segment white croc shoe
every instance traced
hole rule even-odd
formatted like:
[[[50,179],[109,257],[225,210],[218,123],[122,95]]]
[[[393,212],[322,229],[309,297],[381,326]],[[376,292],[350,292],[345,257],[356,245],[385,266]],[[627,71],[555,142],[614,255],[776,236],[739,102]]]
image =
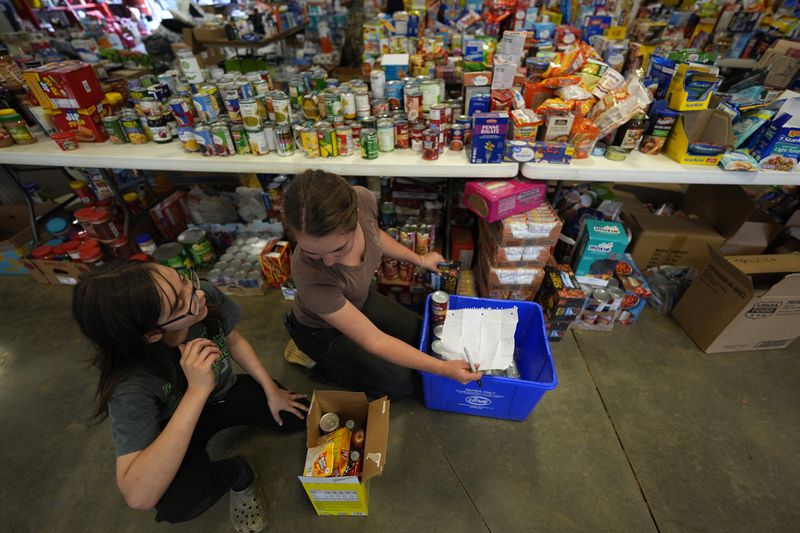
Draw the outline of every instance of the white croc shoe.
[[[267,508],[265,498],[256,478],[248,487],[241,491],[230,491],[230,517],[236,531],[240,533],[255,533],[260,532],[267,527]]]

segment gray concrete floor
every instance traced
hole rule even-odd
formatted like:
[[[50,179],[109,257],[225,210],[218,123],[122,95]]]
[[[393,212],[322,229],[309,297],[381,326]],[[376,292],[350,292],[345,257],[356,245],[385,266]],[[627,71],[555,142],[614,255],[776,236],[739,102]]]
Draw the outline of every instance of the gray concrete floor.
[[[372,482],[369,518],[317,517],[297,479],[305,461],[304,435],[277,437],[258,430],[236,428],[220,433],[211,443],[212,458],[242,453],[255,466],[270,499],[271,531],[433,532],[622,531],[796,531],[800,510],[800,343],[782,351],[713,355],[702,355],[674,321],[648,310],[637,325],[607,334],[580,332],[553,346],[560,386],[546,395],[526,422],[519,423],[429,411],[413,400],[393,404],[386,474]],[[2,417],[0,468],[0,529],[11,532],[44,531],[138,532],[163,531],[230,532],[227,496],[196,521],[174,527],[153,522],[153,513],[128,509],[114,485],[114,460],[108,421],[98,426],[88,425],[96,374],[84,363],[89,353],[69,315],[70,288],[38,285],[24,278],[0,278],[0,410]],[[278,318],[287,305],[276,291],[263,298],[239,298],[246,316],[239,328],[253,343],[271,373],[287,386],[310,393],[315,386],[302,369],[286,364],[281,356],[287,337]]]

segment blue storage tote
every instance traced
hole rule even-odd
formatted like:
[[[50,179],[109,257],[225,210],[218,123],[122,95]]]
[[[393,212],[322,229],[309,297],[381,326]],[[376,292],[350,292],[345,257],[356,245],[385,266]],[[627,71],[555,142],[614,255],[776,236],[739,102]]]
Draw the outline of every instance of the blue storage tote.
[[[517,379],[494,376],[483,376],[481,389],[475,381],[464,385],[445,377],[421,371],[425,405],[431,409],[481,416],[524,421],[545,393],[557,387],[557,377],[549,344],[547,339],[543,315],[540,305],[534,302],[485,299],[451,295],[448,309],[473,308],[503,309],[518,307],[518,321],[515,337],[515,359],[521,378]],[[430,321],[431,295],[426,301],[423,325],[419,349],[430,354],[432,328]]]

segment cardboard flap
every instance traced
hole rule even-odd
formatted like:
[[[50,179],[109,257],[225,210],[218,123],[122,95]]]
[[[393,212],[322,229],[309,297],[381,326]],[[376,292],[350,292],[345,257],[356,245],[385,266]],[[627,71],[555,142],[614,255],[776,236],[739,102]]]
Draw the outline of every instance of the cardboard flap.
[[[753,285],[748,273],[744,272],[736,265],[731,262],[723,255],[709,246],[709,256],[710,258],[709,265],[714,267],[728,276],[730,280],[740,287],[752,293],[753,291]],[[745,257],[756,257],[754,256],[742,256]]]
[[[362,392],[334,391],[317,391],[315,389],[307,418],[307,448],[317,446],[321,433],[319,425],[320,418],[326,413],[332,412],[338,414],[342,427],[347,419],[353,419],[357,426],[363,426],[366,422],[367,396]]]
[[[767,291],[763,297],[769,298],[780,297],[797,297],[800,293],[800,274],[789,274],[782,280],[774,285]]]
[[[713,110],[702,110],[700,111],[686,111],[682,113],[685,131],[690,142],[700,141],[704,140],[701,137],[706,129],[706,127],[713,115]]]
[[[390,403],[389,398],[385,396],[370,403],[369,408],[362,475],[363,482],[382,474],[386,461],[388,442]]]
[[[726,256],[727,262],[735,266],[741,272],[748,275],[765,274],[795,273],[800,272],[800,254],[773,254],[771,255],[754,255]]]
[[[683,207],[685,211],[698,215],[711,224],[727,239],[735,235],[744,222],[748,220],[756,209],[755,205],[742,187],[734,186],[702,185],[691,184],[687,189],[684,200]]]

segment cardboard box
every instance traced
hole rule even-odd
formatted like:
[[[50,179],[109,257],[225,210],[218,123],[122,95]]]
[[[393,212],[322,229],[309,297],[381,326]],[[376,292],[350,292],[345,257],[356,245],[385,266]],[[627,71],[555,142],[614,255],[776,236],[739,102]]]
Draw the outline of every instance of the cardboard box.
[[[63,61],[65,62],[50,63],[24,72],[23,76],[28,86],[41,106],[46,109],[77,109],[88,108],[101,102],[104,96],[100,83],[92,66],[86,63],[75,61]]]
[[[160,233],[168,240],[177,240],[178,235],[184,231],[187,227],[187,221],[186,208],[185,204],[187,195],[187,191],[176,191],[153,207],[149,211],[150,216]]]
[[[478,258],[476,272],[476,285],[480,296],[484,298],[517,300],[522,301],[532,301],[535,297],[544,278],[544,268],[537,268],[493,267],[486,256],[481,254]]]
[[[29,270],[21,259],[32,249],[33,236],[31,231],[27,206],[19,205],[0,205],[0,275],[21,275],[29,273]],[[38,216],[51,208],[52,206],[36,205],[35,210]]]
[[[206,41],[225,40],[226,36],[224,27],[220,26],[203,25],[203,26],[196,27],[192,30],[195,39],[201,42]]]
[[[624,253],[628,245],[628,237],[625,227],[618,222],[587,219],[584,223],[584,227],[576,246],[576,254],[573,267],[576,276],[579,280],[583,277],[592,277],[608,280],[614,273],[614,267],[618,258]]]
[[[56,285],[76,285],[79,277],[82,273],[89,270],[88,266],[80,262],[47,260],[40,260],[25,258],[21,260],[28,270],[28,272],[38,283]]]
[[[546,200],[547,187],[545,183],[526,180],[510,179],[512,180],[470,181],[466,184],[464,194],[464,201],[469,210],[491,223],[523,212],[537,208]]]
[[[522,246],[499,246],[491,234],[482,230],[479,241],[479,253],[487,257],[491,265],[497,267],[522,267],[541,268],[545,266],[550,256],[550,246],[546,245]]]
[[[475,247],[471,229],[462,227],[451,227],[451,249],[450,256],[453,260],[461,263],[463,269],[470,269],[473,262]]]
[[[682,208],[684,200],[683,194],[656,189],[638,188],[627,188],[635,193],[627,193],[617,187],[615,191],[616,198],[623,202],[622,221],[632,232],[632,242],[628,250],[639,267],[644,270],[653,266],[672,265],[702,267],[707,261],[707,244],[717,251],[726,240],[708,221],[686,217],[659,216],[652,213],[643,206],[642,202],[652,203],[658,205],[663,202],[671,203],[678,208]]]
[[[620,284],[620,288],[624,290],[625,296],[620,305],[621,312],[616,322],[617,324],[628,325],[634,324],[642,312],[651,294],[649,285],[630,254],[624,254],[616,268],[615,276]]]
[[[554,246],[561,233],[562,223],[553,209],[548,203],[543,203],[539,208],[506,218],[500,221],[488,225],[483,219],[478,220],[481,234],[491,235],[498,246]]]
[[[733,127],[730,116],[721,110],[702,110],[704,111],[684,112],[679,116],[668,136],[663,153],[680,164],[717,165],[726,149],[734,145]]]
[[[570,113],[560,115],[548,115],[544,116],[544,122],[539,131],[539,140],[546,141],[566,143],[569,139],[575,116]]]
[[[546,265],[544,279],[537,300],[540,304],[550,329],[560,330],[564,331],[579,315],[585,303],[585,294],[574,275],[571,268],[567,265],[559,265],[555,267]]]
[[[47,110],[46,112],[49,118],[57,130],[74,132],[79,142],[105,142],[108,138],[108,134],[102,122],[102,117],[106,114],[102,104],[98,104],[84,109],[71,109]]]
[[[724,257],[709,247],[710,260],[706,267],[692,283],[674,308],[673,316],[704,353],[715,353],[754,350],[777,349],[789,346],[800,332],[800,254]]]
[[[537,136],[538,128],[543,122],[542,118],[533,111],[529,109],[515,109],[510,112],[510,125],[508,133],[509,140],[528,141],[535,141]]]
[[[290,279],[291,271],[291,248],[288,241],[279,241],[268,244],[264,249],[259,256],[262,271],[267,282],[272,287],[279,288]]]
[[[369,403],[364,393],[339,391],[314,391],[309,411],[307,415],[307,447],[311,448],[317,445],[321,435],[319,420],[324,413],[333,412],[338,414],[341,421],[351,419],[355,421],[357,426],[366,427],[366,439],[363,454],[364,461],[361,479],[355,476],[343,477],[322,477],[298,476],[318,515],[368,516],[369,481],[383,473],[387,457],[390,410],[390,401],[386,396]]]
[[[789,88],[800,70],[800,43],[782,39],[775,42],[760,59],[757,68],[763,68],[767,70],[767,75],[764,82],[765,86],[777,88]]]
[[[713,94],[720,82],[718,66],[681,63],[676,66],[675,72],[667,90],[667,100],[670,108],[677,111],[694,111],[707,109]]]
[[[508,140],[506,142],[505,161],[523,163],[529,162],[534,163],[545,162],[553,164],[568,164],[574,156],[574,145],[562,142],[540,141],[526,141]]]

